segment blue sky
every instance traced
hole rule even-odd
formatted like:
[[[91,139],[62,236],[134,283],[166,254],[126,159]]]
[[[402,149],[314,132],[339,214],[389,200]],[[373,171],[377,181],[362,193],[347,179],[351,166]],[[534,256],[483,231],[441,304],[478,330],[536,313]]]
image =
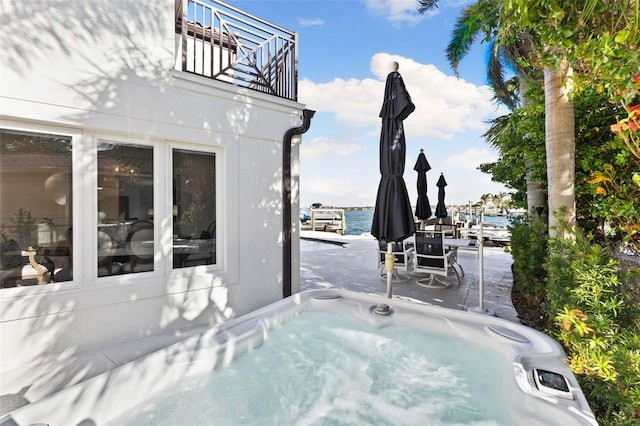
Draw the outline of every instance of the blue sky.
[[[444,53],[455,21],[468,1],[441,0],[438,9],[421,16],[415,11],[417,0],[236,0],[231,4],[245,11],[298,33],[299,47],[299,101],[316,112],[309,131],[303,135],[300,153],[300,204],[305,207],[314,202],[338,206],[374,206],[379,180],[379,136],[381,123],[378,117],[382,103],[385,79],[395,60],[416,108],[415,112],[405,120],[407,155],[404,178],[413,204],[416,200],[416,173],[413,169],[419,150],[423,149],[432,168],[428,175],[428,196],[433,205],[437,202],[436,180],[442,172],[448,183],[446,190],[446,204],[465,204],[470,201],[479,201],[481,194],[505,192],[505,186],[490,181],[490,176],[476,170],[480,163],[495,161],[498,153],[483,141],[482,135],[487,128],[485,121],[508,112],[491,101],[491,95],[486,86],[486,45],[478,42],[461,64],[458,78],[450,68]]]

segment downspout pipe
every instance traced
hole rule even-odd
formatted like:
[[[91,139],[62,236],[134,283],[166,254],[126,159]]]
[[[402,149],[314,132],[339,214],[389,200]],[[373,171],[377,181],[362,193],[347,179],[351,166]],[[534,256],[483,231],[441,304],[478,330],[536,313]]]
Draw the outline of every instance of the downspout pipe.
[[[284,134],[283,145],[283,213],[283,297],[287,297],[292,295],[292,243],[291,239],[292,231],[292,213],[291,209],[292,203],[291,166],[292,158],[292,141],[293,137],[305,133],[309,128],[315,111],[307,109],[303,109],[303,122],[301,126],[288,129]]]

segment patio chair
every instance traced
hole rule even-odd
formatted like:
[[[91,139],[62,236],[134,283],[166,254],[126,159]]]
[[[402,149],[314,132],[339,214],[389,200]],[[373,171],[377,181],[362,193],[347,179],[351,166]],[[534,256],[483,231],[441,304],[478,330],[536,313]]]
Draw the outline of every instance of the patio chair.
[[[411,278],[407,275],[402,275],[398,273],[398,270],[409,272],[413,262],[414,249],[412,243],[404,242],[394,242],[392,245],[392,251],[394,255],[394,268],[392,276],[393,281],[400,282],[408,282]],[[386,241],[379,240],[378,260],[381,267],[380,274],[380,279],[386,280],[387,274],[385,266],[385,258],[388,248]]]
[[[174,258],[174,267],[179,267],[203,265],[207,265],[215,263],[215,247],[216,225],[215,219],[208,227],[206,231],[202,231],[199,240],[205,240],[209,243],[202,245],[206,247],[206,250],[202,251],[199,250],[194,253],[188,254],[184,260]]]
[[[437,231],[442,231],[445,239],[449,238],[454,239],[459,238],[459,231],[457,225],[452,223],[439,223],[434,225],[434,229]],[[457,260],[458,248],[454,246],[455,247],[448,246],[448,248],[452,253],[449,257],[451,264],[456,267],[460,270],[460,274],[464,277],[464,271],[461,264]]]
[[[456,238],[458,237],[457,232],[457,227],[455,224],[447,223],[436,223],[438,224],[434,224],[434,230],[443,232],[445,238]]]
[[[444,232],[440,231],[424,231],[420,230],[415,232],[415,251],[414,274],[427,274],[429,275],[416,281],[418,285],[428,288],[446,288],[450,286],[450,283],[434,283],[434,278],[436,275],[446,277],[452,272],[456,275],[456,285],[460,285],[460,278],[458,273],[454,266],[456,250],[447,250],[444,241]]]
[[[154,267],[154,231],[152,221],[141,220],[132,223],[126,241],[126,246],[131,260],[123,265],[123,271],[126,273],[152,271]]]
[[[111,235],[99,229],[97,233],[98,255],[98,277],[115,275],[122,273],[122,264],[118,262],[113,262],[113,257],[116,251],[117,244],[115,238]]]

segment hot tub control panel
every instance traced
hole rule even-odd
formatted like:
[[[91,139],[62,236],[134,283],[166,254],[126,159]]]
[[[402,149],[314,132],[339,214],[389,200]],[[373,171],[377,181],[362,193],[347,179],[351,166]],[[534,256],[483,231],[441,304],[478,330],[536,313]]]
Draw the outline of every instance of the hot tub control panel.
[[[568,399],[573,399],[573,395],[570,389],[566,379],[563,375],[550,371],[539,369],[533,369],[534,379],[537,387],[540,391],[548,393],[552,395]]]

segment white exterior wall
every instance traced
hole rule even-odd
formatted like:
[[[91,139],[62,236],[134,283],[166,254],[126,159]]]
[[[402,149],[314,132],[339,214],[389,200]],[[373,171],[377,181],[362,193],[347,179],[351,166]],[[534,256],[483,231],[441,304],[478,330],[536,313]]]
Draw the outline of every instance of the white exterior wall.
[[[36,2],[17,0],[2,2],[0,40],[0,127],[73,135],[74,160],[86,166],[74,171],[73,215],[74,237],[74,281],[35,286],[0,289],[0,397],[33,384],[25,396],[31,402],[58,388],[114,365],[108,361],[82,361],[87,353],[107,345],[132,341],[159,334],[174,339],[187,334],[189,329],[213,325],[282,298],[282,138],[287,129],[300,126],[303,105],[175,70],[174,0],[93,0],[71,1],[40,0]],[[169,160],[170,145],[216,147],[220,198],[217,222],[218,238],[222,239],[218,264],[214,268],[200,267],[173,270],[167,256],[171,248],[171,188],[169,176],[164,185],[156,184],[154,221],[157,251],[154,272],[95,278],[97,203],[96,140],[101,139],[128,142],[144,141],[154,145],[155,179],[171,168]],[[297,223],[297,159],[299,138],[295,138],[294,154],[293,219]],[[294,229],[293,290],[299,290],[297,225]],[[63,369],[73,366],[73,374]]]

